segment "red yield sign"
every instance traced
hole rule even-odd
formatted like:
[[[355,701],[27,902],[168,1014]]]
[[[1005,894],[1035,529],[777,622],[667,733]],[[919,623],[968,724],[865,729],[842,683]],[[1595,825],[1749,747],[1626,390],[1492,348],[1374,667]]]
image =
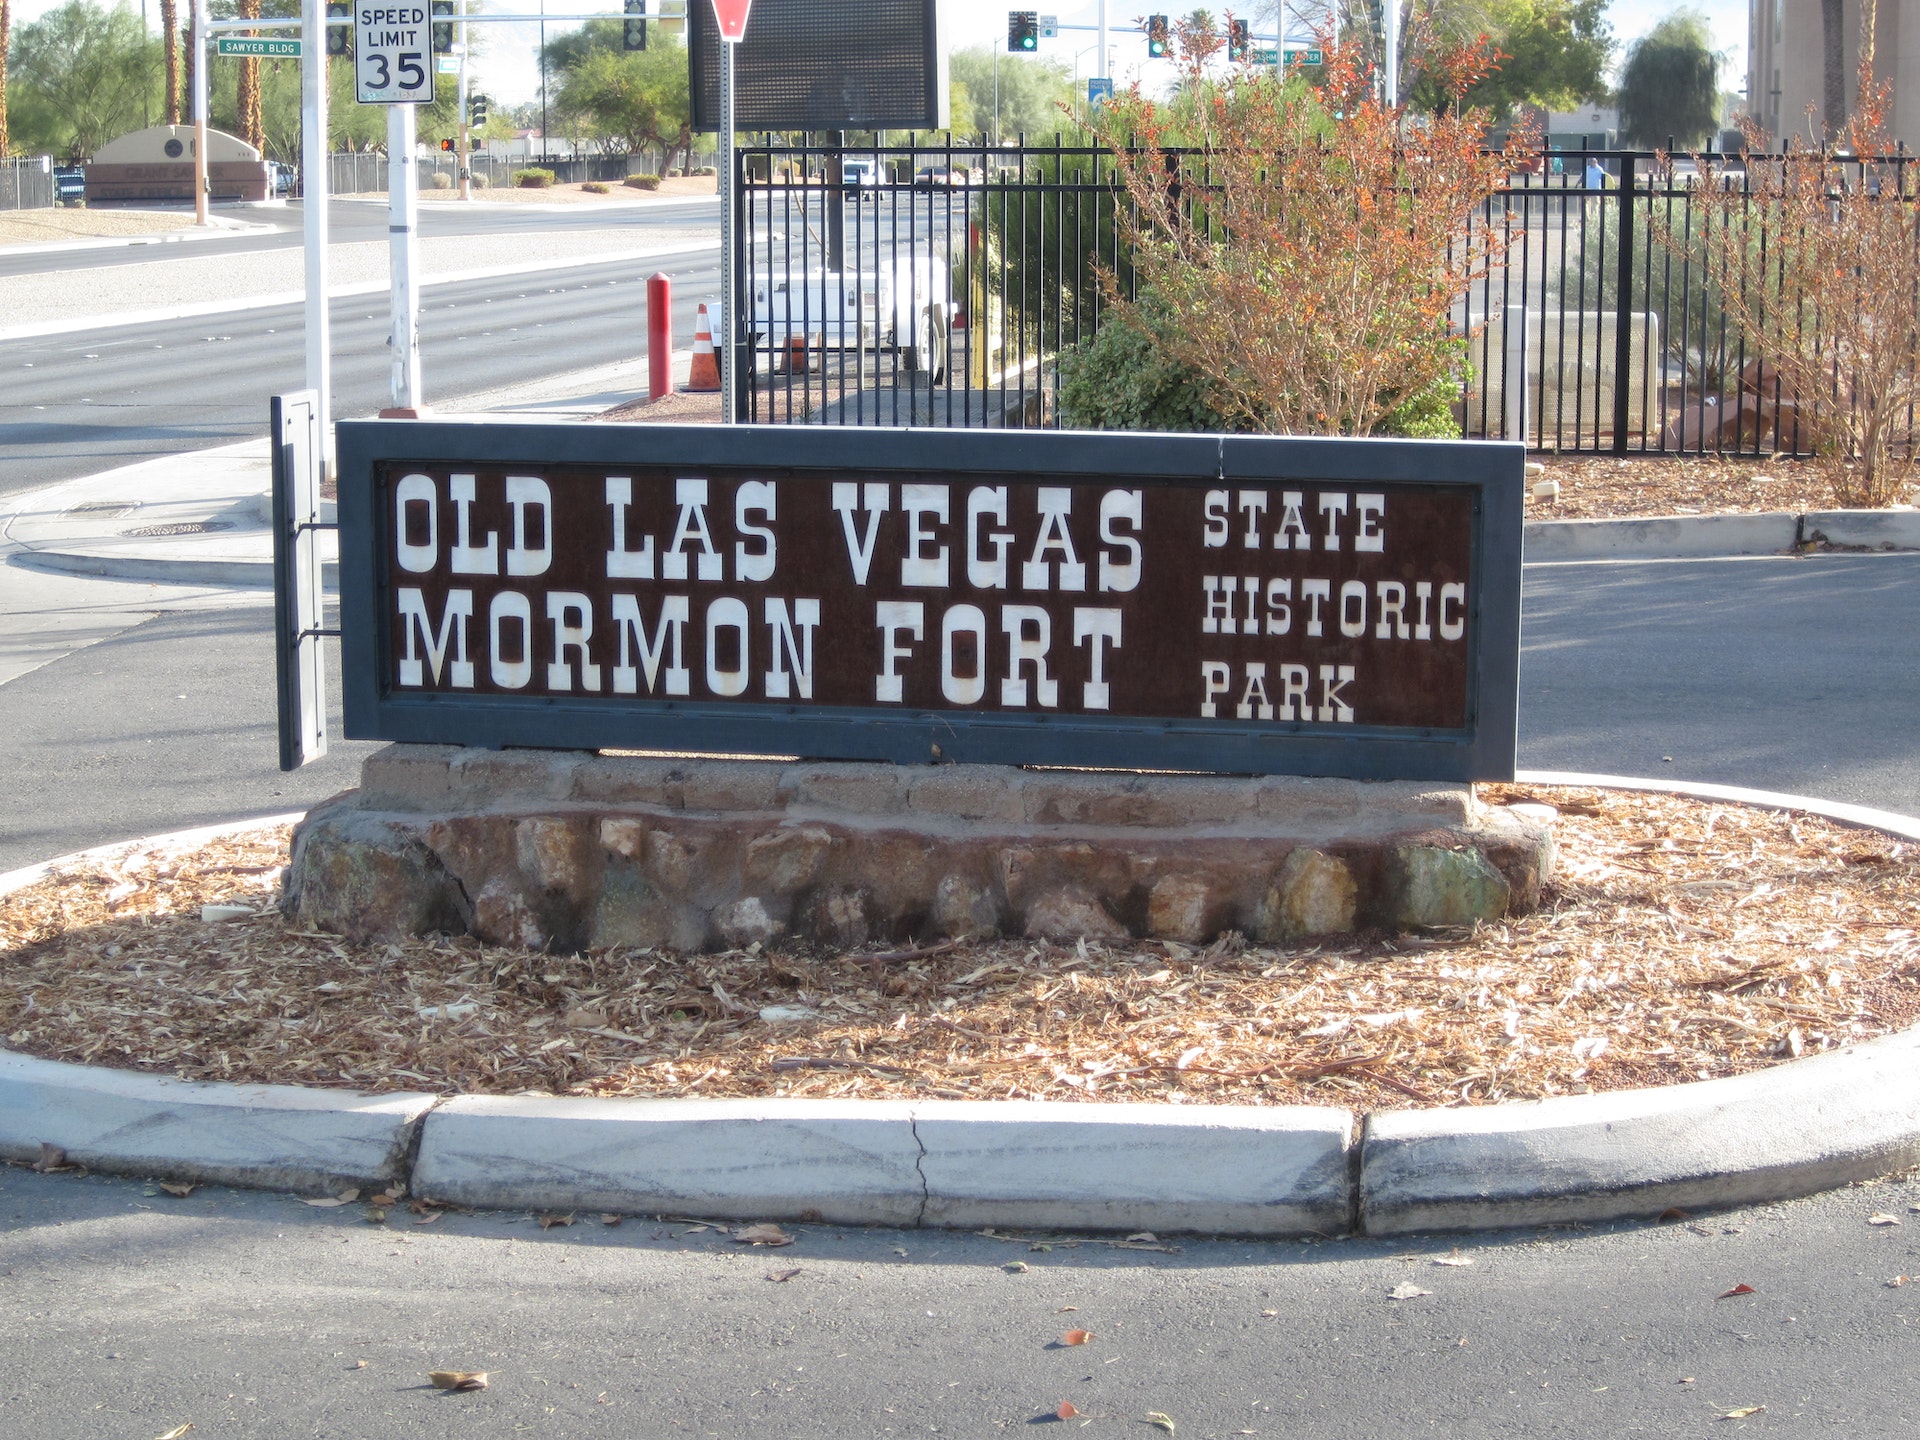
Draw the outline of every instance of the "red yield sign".
[[[712,0],[721,38],[727,43],[738,43],[743,41],[751,0]]]

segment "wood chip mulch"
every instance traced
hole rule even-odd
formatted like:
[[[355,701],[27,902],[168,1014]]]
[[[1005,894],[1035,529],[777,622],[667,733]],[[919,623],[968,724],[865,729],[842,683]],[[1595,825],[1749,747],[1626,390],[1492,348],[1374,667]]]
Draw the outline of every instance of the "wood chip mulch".
[[[1560,491],[1552,499],[1528,497],[1525,514],[1529,520],[1564,520],[1737,513],[1798,513],[1836,508],[1829,483],[1810,462],[1788,458],[1724,459],[1708,456],[1575,456],[1529,455],[1528,459],[1544,465],[1544,475],[1529,475],[1529,489],[1541,479],[1556,480]],[[1910,492],[1903,498],[1911,503],[1920,497]]]
[[[1161,942],[1066,946],[1016,940],[859,953],[753,949],[703,957],[618,949],[552,956],[443,937],[364,947],[290,927],[274,908],[287,834],[264,832],[191,850],[137,849],[115,862],[80,864],[0,901],[0,1043],[20,1053],[200,1079],[426,1091],[637,1096],[858,1096],[1334,1104],[1363,1108],[1486,1103],[1731,1075],[1890,1032],[1920,1020],[1920,848],[1876,833],[1780,812],[1624,792],[1488,786],[1488,799],[1537,799],[1560,807],[1558,874],[1539,913],[1455,934],[1354,936],[1296,948],[1257,947],[1232,937],[1203,949]],[[205,904],[245,906],[243,919],[203,920]]]

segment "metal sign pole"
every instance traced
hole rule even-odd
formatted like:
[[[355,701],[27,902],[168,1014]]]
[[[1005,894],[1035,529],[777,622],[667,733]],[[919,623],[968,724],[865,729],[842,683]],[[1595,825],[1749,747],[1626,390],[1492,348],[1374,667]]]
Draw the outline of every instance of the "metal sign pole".
[[[722,425],[735,424],[738,413],[738,371],[735,339],[739,326],[735,311],[735,251],[734,232],[736,224],[734,182],[734,44],[723,41],[720,83],[721,127],[717,182],[721,192],[721,248],[722,318],[725,337],[720,354],[723,398]]]
[[[209,225],[208,202],[209,178],[207,151],[208,58],[208,18],[206,0],[194,0],[192,16],[193,36],[192,102],[195,128],[195,223],[200,226]]]
[[[302,23],[302,143],[301,174],[305,269],[305,355],[307,388],[315,393],[318,419],[319,457],[323,478],[333,472],[330,366],[330,324],[328,270],[330,176],[327,139],[328,60],[326,0],[304,0]]]
[[[469,100],[467,60],[468,32],[466,18],[467,0],[459,0],[458,10],[460,15],[458,34],[460,49],[457,88],[457,109],[456,168],[459,198],[463,201],[471,201],[471,148],[469,134]]]
[[[418,330],[420,287],[417,260],[417,200],[415,150],[416,123],[413,104],[402,103],[388,106],[390,264],[391,268],[391,411],[409,419],[417,415],[421,401],[421,375]]]

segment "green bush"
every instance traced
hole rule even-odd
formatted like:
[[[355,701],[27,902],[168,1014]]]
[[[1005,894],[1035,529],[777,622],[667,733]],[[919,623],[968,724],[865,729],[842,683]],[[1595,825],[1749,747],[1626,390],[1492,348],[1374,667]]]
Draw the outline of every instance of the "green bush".
[[[1062,424],[1077,429],[1205,432],[1223,429],[1223,421],[1208,403],[1206,382],[1192,369],[1164,359],[1156,330],[1172,320],[1157,303],[1144,296],[1140,309],[1145,324],[1118,310],[1107,310],[1093,339],[1061,351],[1059,402]]]
[[[430,175],[430,188],[437,190],[450,190],[454,184],[453,177],[443,172],[435,171]]]
[[[513,171],[512,176],[513,185],[518,188],[548,188],[555,182],[556,176],[552,170],[541,168],[528,168]]]
[[[611,186],[601,182],[584,182],[581,187],[584,192],[596,194],[610,194]]]
[[[700,176],[715,176],[717,173],[715,166],[708,165],[699,167],[695,173]]]
[[[1422,390],[1402,397],[1382,397],[1390,406],[1379,424],[1378,434],[1405,438],[1454,440],[1462,438],[1463,424],[1460,410],[1467,387],[1476,375],[1467,358],[1468,342],[1463,338],[1455,337],[1447,342],[1455,352],[1456,362],[1451,373],[1438,377]]]
[[[470,185],[474,188],[486,188],[491,183],[487,173],[476,171],[471,176]]]
[[[623,182],[626,187],[646,191],[656,191],[660,187],[661,177],[653,174],[629,174]]]

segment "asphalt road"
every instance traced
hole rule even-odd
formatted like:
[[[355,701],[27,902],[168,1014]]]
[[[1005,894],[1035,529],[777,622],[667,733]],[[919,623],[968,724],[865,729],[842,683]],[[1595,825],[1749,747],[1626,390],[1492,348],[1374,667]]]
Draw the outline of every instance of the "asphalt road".
[[[1675,1223],[1453,1239],[1270,1244],[1179,1240],[1175,1253],[1009,1243],[976,1235],[798,1226],[791,1248],[746,1249],[715,1233],[638,1217],[608,1228],[593,1214],[543,1232],[527,1215],[450,1213],[423,1227],[402,1207],[372,1225],[359,1205],[319,1211],[293,1198],[210,1188],[177,1199],[140,1183],[12,1171],[0,1172],[0,1433],[43,1440],[152,1440],[190,1422],[199,1437],[719,1437],[1055,1434],[1363,1440],[1414,1435],[1474,1437],[1896,1436],[1916,1431],[1912,1360],[1920,1337],[1920,1286],[1886,1283],[1919,1270],[1920,1184],[1886,1184]],[[443,1394],[425,1380],[431,1369],[487,1370],[486,1391]],[[1904,1227],[1868,1226],[1876,1209],[1907,1215]],[[1427,1293],[1397,1301],[1386,1292],[1408,1281]],[[1092,1332],[1084,1346],[1058,1343],[1069,1328]],[[1067,1401],[1086,1419],[1053,1419]]]
[[[215,446],[265,434],[267,395],[305,385],[301,306],[259,307],[229,314],[0,342],[0,496],[158,456]],[[699,300],[718,287],[717,255],[709,249],[632,264],[557,266],[549,272],[429,285],[423,293],[420,334],[428,404],[450,406],[465,396],[646,354],[646,275],[664,268],[675,276],[675,334],[690,337]],[[374,414],[389,400],[388,311],[384,295],[333,300],[334,412],[340,418]]]
[[[640,245],[650,230],[686,224],[691,217],[718,216],[718,199],[596,205],[562,203],[539,205],[510,201],[467,205],[431,200],[422,201],[419,224],[422,237],[505,234],[537,234],[578,229],[631,229]],[[0,277],[98,269],[153,262],[156,258],[251,254],[303,248],[303,203],[296,200],[286,206],[224,212],[263,228],[125,245],[91,246],[8,254],[0,250]],[[388,214],[384,201],[334,200],[328,206],[329,239],[335,244],[388,239]]]

